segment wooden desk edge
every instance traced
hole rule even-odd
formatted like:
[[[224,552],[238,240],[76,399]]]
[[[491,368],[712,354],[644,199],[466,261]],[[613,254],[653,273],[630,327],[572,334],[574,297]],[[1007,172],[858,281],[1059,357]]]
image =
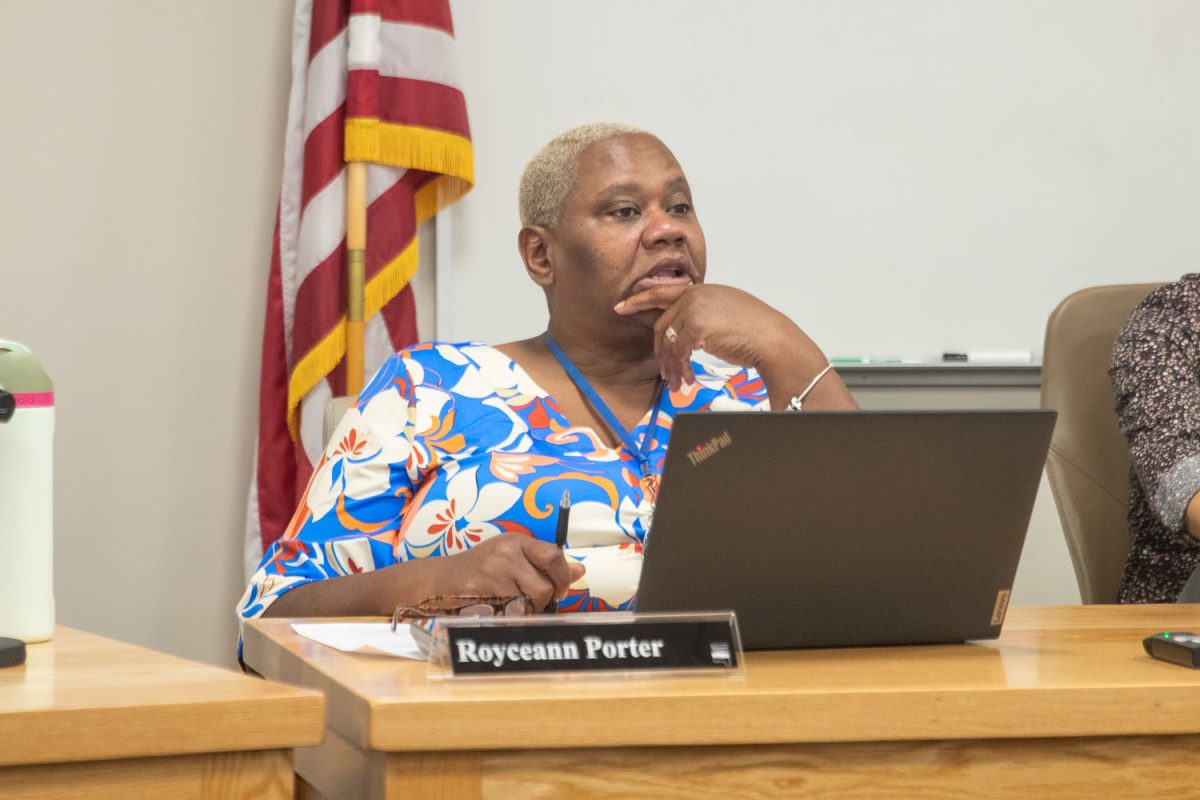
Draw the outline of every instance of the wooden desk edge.
[[[243,657],[247,666],[266,678],[286,685],[322,692],[325,704],[325,726],[350,740],[365,746],[370,739],[368,727],[358,721],[369,718],[369,703],[308,662],[277,644],[263,628],[264,620],[253,619],[246,622],[243,629]],[[279,623],[281,620],[267,620],[266,623]]]
[[[56,764],[98,760],[284,750],[321,743],[325,729],[325,696],[318,690],[245,676],[229,670],[59,626],[54,642],[65,642],[68,646],[96,642],[115,648],[123,658],[142,650],[165,665],[179,664],[180,673],[177,698],[159,696],[149,703],[128,702],[127,695],[116,694],[117,702],[107,701],[105,694],[120,691],[112,685],[102,686],[98,698],[75,697],[62,707],[31,706],[5,709],[0,714],[0,766]],[[33,690],[54,691],[53,680],[35,674]],[[205,697],[196,687],[212,683],[214,697]],[[68,681],[79,677],[68,672]]]
[[[644,746],[814,743],[846,741],[923,741],[939,739],[992,739],[1040,737],[1183,735],[1200,733],[1200,703],[1194,682],[1168,686],[1085,686],[1074,688],[1005,687],[963,690],[954,688],[900,691],[881,709],[876,705],[879,695],[870,691],[822,694],[764,693],[746,697],[736,692],[705,696],[703,712],[679,714],[680,699],[676,695],[620,697],[623,731],[606,733],[604,721],[616,719],[604,710],[614,699],[602,695],[565,701],[599,720],[584,735],[562,716],[563,697],[521,698],[521,715],[512,716],[513,700],[492,697],[432,699],[400,706],[359,697],[256,625],[247,625],[247,651],[265,663],[264,675],[319,687],[329,692],[329,728],[357,747],[398,752],[419,752],[425,750],[479,751],[505,749],[501,742],[529,738],[563,742],[586,741],[588,746]],[[1013,631],[1034,626],[1043,618],[1061,619],[1066,630],[1084,627],[1138,631],[1143,625],[1142,618],[1158,616],[1173,623],[1196,610],[1170,607],[1132,611],[1097,608],[1068,607],[1061,609],[1012,609]],[[463,736],[465,722],[504,718],[506,737]],[[1168,712],[1149,716],[1129,714],[1129,704],[1149,703]],[[998,712],[985,719],[979,713],[981,707],[1003,705],[1003,724],[997,724]],[[882,720],[868,730],[854,718]],[[822,713],[837,710],[844,724]]]

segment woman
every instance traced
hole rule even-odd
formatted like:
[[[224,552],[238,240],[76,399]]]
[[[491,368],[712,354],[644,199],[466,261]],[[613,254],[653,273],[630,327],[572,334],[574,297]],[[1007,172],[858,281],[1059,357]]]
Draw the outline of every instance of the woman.
[[[1132,542],[1119,595],[1119,602],[1174,602],[1200,563],[1200,349],[1195,341],[1200,330],[1200,275],[1189,274],[1152,292],[1134,310],[1116,340],[1110,370],[1120,427],[1130,443],[1131,481],[1129,518]],[[1200,602],[1194,581],[1184,602]]]
[[[646,534],[674,414],[711,409],[855,408],[854,401],[819,349],[790,319],[743,291],[705,283],[705,243],[684,173],[669,150],[654,136],[626,126],[593,124],[561,134],[534,157],[521,178],[518,247],[530,278],[544,290],[550,317],[545,334],[497,346],[421,344],[396,355],[379,371],[335,432],[286,534],[267,552],[240,605],[241,616],[391,615],[393,608],[460,595],[528,598],[532,611],[556,602],[560,610],[629,609],[636,590],[642,542]],[[555,546],[555,511],[566,489],[572,502],[565,551]],[[693,351],[703,351],[727,364],[693,360]]]

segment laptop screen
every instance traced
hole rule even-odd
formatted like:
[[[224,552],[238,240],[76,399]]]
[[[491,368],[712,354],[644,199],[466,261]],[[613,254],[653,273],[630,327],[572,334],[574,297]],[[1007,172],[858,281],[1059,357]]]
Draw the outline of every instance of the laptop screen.
[[[1015,411],[939,411],[680,414],[674,422],[656,510],[647,540],[637,603],[638,611],[735,610],[746,649],[951,642],[995,637],[999,634],[1046,457],[1056,412],[1032,409]]]

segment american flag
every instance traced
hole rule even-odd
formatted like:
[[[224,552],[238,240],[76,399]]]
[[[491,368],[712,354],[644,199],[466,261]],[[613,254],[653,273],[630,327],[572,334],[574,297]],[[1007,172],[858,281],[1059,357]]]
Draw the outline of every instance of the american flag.
[[[248,575],[257,565],[265,549],[283,533],[322,449],[321,426],[324,406],[331,397],[345,393],[346,307],[346,161],[368,161],[365,314],[365,366],[368,378],[391,353],[417,341],[415,307],[409,281],[417,269],[417,227],[467,192],[473,183],[473,154],[464,98],[455,70],[453,26],[448,0],[296,0],[293,31],[292,74],[281,190],[271,262],[264,332],[255,474],[248,505],[245,557]]]

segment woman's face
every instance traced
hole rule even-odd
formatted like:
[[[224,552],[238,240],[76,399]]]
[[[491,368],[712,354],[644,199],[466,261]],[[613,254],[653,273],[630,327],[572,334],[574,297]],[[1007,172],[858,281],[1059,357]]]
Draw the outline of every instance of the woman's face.
[[[619,301],[658,285],[702,283],[706,267],[705,242],[684,173],[670,151],[656,138],[645,133],[618,137],[589,146],[581,153],[575,186],[564,202],[556,229],[549,235],[549,252],[554,270],[551,313],[583,315],[606,324],[627,326],[630,317],[622,317],[611,310]],[[652,326],[660,311],[649,311],[632,317]]]

